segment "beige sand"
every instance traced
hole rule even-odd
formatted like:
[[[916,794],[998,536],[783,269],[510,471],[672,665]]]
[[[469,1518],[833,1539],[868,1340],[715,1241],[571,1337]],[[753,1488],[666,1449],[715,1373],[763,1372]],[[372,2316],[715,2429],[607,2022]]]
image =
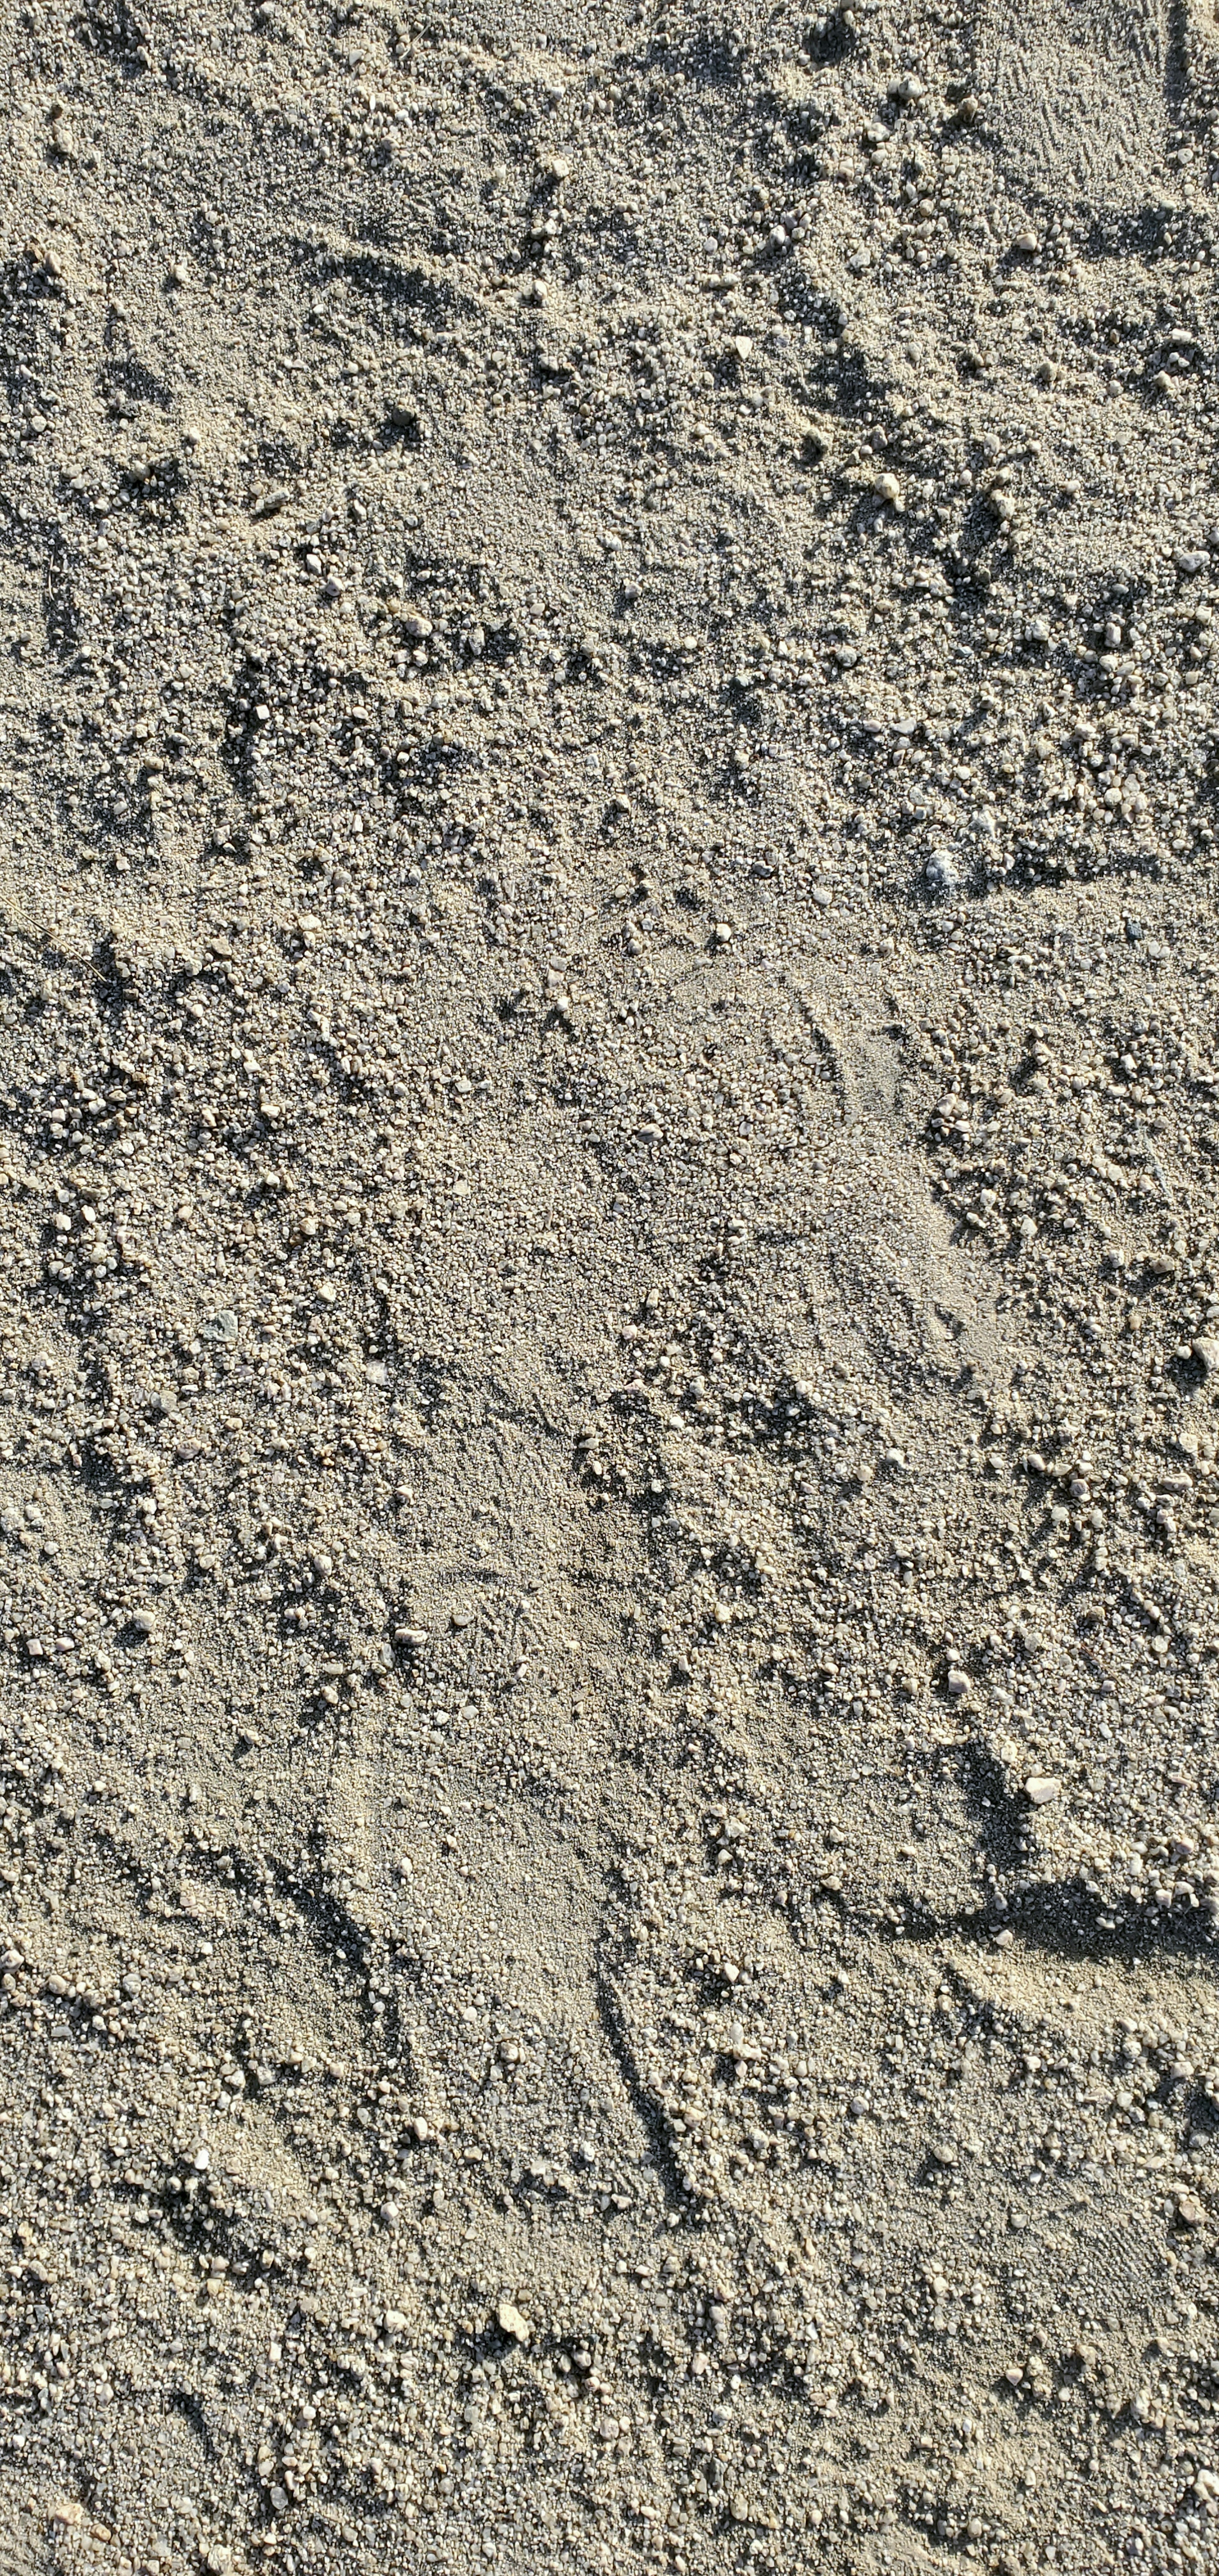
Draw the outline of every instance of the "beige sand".
[[[11,11],[2,164],[2,1196],[4,1244],[0,2459],[2,2572],[471,2568],[1203,2570],[1216,2532],[1215,1470],[1219,1368],[1213,628],[1217,564],[1212,25],[1177,9],[765,12],[134,8]]]

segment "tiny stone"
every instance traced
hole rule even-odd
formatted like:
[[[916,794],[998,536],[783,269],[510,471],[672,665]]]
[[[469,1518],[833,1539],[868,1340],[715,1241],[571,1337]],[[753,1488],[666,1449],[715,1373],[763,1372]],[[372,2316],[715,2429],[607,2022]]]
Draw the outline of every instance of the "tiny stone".
[[[925,864],[924,873],[929,890],[935,895],[946,896],[958,891],[961,883],[960,873],[952,853],[944,848],[932,851]]]

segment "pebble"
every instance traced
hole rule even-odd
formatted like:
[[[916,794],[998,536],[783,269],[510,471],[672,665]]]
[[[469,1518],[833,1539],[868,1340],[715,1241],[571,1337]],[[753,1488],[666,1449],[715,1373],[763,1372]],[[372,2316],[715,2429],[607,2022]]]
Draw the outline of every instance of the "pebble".
[[[925,880],[932,894],[942,897],[960,891],[961,875],[953,854],[948,849],[940,848],[932,851],[925,862],[924,871]]]
[[[1056,1778],[1046,1775],[1030,1775],[1025,1782],[1025,1791],[1030,1803],[1037,1808],[1056,1801],[1061,1793],[1061,1782]]]

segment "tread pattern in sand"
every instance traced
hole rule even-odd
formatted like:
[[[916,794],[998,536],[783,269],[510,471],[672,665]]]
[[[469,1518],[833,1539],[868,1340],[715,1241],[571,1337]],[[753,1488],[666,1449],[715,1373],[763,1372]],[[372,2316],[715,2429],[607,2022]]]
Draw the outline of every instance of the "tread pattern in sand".
[[[25,2517],[19,2517],[6,2529],[0,2527],[0,2576],[35,2576],[36,2556]],[[0,2500],[0,2516],[6,2515],[7,2510]]]
[[[1146,195],[1148,172],[1162,155],[1170,31],[1164,0],[1032,0],[1027,8],[986,11],[980,30],[980,52],[989,113],[1002,157],[1014,182],[1049,197],[1059,195],[1099,207],[1129,204]]]

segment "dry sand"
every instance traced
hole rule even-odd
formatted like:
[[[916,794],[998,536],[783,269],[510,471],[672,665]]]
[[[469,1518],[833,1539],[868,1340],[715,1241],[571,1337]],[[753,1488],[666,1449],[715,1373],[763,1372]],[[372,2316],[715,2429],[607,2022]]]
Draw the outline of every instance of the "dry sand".
[[[1213,617],[1217,599],[1214,14],[1045,0],[1014,12],[441,8],[28,5],[5,12],[0,221],[0,956],[2,1353],[0,2570],[294,2576],[406,2568],[1185,2572],[1215,2566],[1219,2503],[1216,1606],[1219,1038]]]

